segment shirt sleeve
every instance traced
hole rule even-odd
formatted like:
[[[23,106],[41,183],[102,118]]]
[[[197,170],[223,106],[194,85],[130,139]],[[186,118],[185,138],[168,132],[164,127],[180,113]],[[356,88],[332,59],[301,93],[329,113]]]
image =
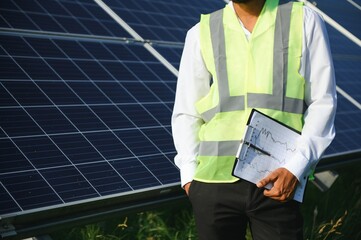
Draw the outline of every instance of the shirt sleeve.
[[[206,68],[201,54],[199,42],[199,24],[197,24],[187,32],[185,43],[180,63],[175,100],[171,122],[173,139],[177,154],[175,157],[175,163],[180,170],[182,187],[183,186],[194,179],[193,178],[197,164],[196,158],[198,154],[199,144],[198,134],[200,127],[204,122],[196,110],[195,103],[202,98],[209,92],[210,86],[210,74]]]
[[[304,72],[305,82],[305,100],[308,107],[304,115],[304,125],[298,145],[298,151],[294,159],[284,166],[300,180],[307,177],[316,166],[323,153],[335,137],[335,133],[334,120],[336,112],[336,105],[337,101],[335,77],[328,37],[324,21],[316,12],[305,6],[304,17],[304,41],[303,53],[300,72]]]

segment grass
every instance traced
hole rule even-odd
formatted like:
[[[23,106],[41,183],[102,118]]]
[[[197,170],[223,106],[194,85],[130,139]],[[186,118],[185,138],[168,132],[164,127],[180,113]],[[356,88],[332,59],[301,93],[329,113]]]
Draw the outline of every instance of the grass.
[[[83,227],[78,227],[74,228],[69,231],[60,231],[50,235],[55,240],[72,240],[76,239],[83,240],[121,240],[125,239],[160,240],[193,240],[197,239],[194,219],[189,205],[184,204],[184,206],[178,206],[162,211],[159,210],[142,212],[100,223],[87,225]]]
[[[361,163],[340,168],[335,170],[339,175],[335,182],[329,190],[323,193],[318,190],[313,184],[309,184],[306,191],[305,202],[302,207],[302,211],[304,216],[305,228],[305,239],[310,240],[326,240],[330,239],[335,240],[339,239],[352,240],[361,239],[361,231],[360,227],[361,219],[361,178],[360,173]]]
[[[357,164],[351,166],[334,169],[340,175],[329,190],[325,192],[320,192],[312,183],[308,184],[305,197],[305,202],[302,206],[302,211],[304,218],[304,235],[306,240],[354,240],[361,239],[361,231],[360,227],[361,219],[361,177],[359,173],[361,168],[361,164]],[[49,235],[55,240],[132,240],[136,239],[145,240],[196,240],[197,236],[194,220],[189,202],[163,210],[158,210],[141,212],[121,217],[104,222],[78,227],[65,231],[63,230]],[[252,240],[249,230],[247,233],[247,240]]]

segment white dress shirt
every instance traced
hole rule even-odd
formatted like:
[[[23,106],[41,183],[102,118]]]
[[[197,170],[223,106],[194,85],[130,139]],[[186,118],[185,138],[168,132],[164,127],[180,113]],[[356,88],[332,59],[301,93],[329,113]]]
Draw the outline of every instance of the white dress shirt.
[[[336,109],[336,89],[334,72],[328,37],[323,19],[315,12],[304,5],[303,41],[300,74],[305,77],[305,101],[309,107],[304,115],[304,125],[298,147],[298,151],[294,159],[284,166],[299,179],[303,178],[309,175],[311,169],[315,167],[324,151],[331,142],[335,135],[334,120]],[[199,28],[199,22],[188,31],[180,64],[175,101],[172,118],[172,129],[174,142],[177,153],[175,157],[175,163],[180,169],[182,186],[193,180],[197,165],[196,159],[198,154],[199,143],[198,132],[203,121],[200,115],[196,110],[195,103],[206,95],[210,89],[209,85],[211,77],[203,61],[200,49]],[[239,21],[247,37],[250,40],[251,34]],[[228,3],[234,11],[232,0]]]

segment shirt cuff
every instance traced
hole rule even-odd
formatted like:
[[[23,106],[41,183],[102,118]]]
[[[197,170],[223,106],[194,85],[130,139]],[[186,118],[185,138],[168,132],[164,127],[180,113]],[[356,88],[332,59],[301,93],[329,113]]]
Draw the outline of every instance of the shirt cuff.
[[[289,171],[297,178],[300,183],[304,182],[310,173],[309,164],[309,160],[306,158],[301,154],[298,154],[292,158],[292,160],[287,163],[282,167],[286,168]]]
[[[190,182],[192,182],[197,166],[198,165],[194,162],[190,162],[182,166],[180,170],[181,184],[182,187],[184,187],[184,185]]]

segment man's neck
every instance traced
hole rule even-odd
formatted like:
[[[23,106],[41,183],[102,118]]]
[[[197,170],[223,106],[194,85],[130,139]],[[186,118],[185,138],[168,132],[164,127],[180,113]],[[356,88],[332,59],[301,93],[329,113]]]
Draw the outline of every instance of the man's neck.
[[[233,5],[236,13],[238,17],[242,22],[246,29],[252,32],[255,25],[265,3],[265,0],[249,0],[242,3],[237,3],[233,2]]]

